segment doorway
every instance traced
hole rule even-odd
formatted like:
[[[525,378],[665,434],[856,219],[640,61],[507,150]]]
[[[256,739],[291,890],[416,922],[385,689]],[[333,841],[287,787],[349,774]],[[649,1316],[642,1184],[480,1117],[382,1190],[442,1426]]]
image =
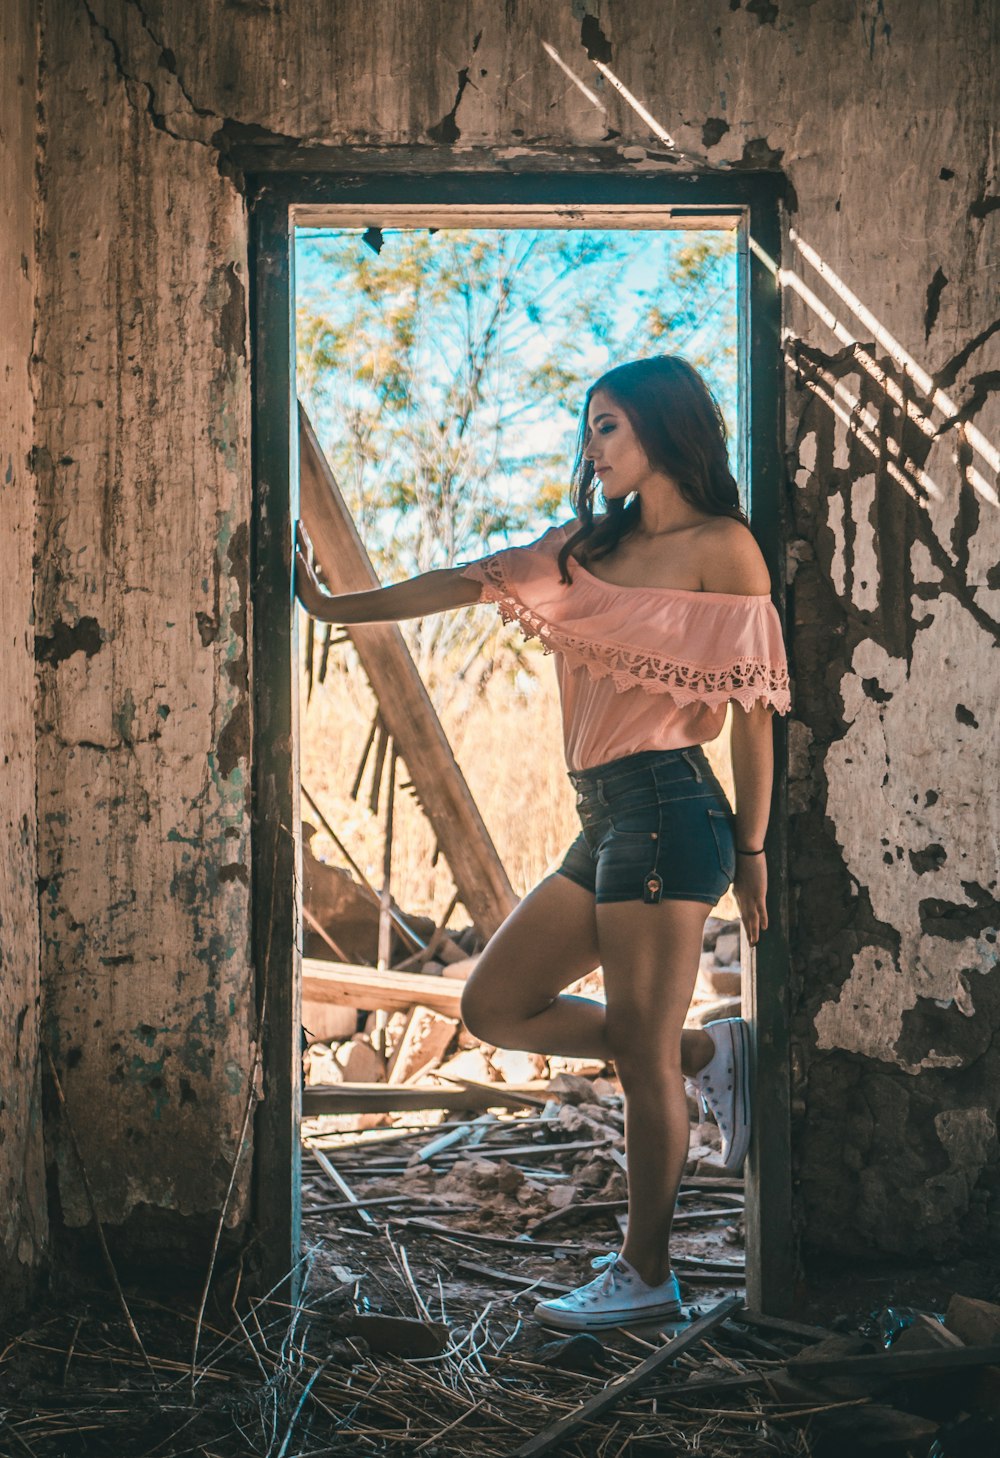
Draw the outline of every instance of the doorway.
[[[299,1246],[300,996],[300,895],[287,896],[287,887],[299,884],[297,645],[290,589],[291,524],[299,515],[295,375],[295,229],[304,229],[377,252],[389,236],[434,238],[442,229],[505,238],[599,235],[615,240],[676,238],[679,230],[714,230],[732,239],[738,342],[730,408],[736,471],[781,602],[779,349],[775,278],[778,201],[773,179],[536,177],[395,178],[262,176],[254,180],[255,495],[254,614],[255,627],[254,934],[261,1000],[266,1000],[265,1097],[258,1111],[256,1130],[255,1224],[272,1281],[294,1265]],[[758,1055],[755,1109],[771,1133],[766,1149],[755,1148],[747,1167],[747,1279],[750,1304],[779,1311],[790,1295],[793,1270],[790,1213],[787,1046],[785,1026],[784,725],[777,722],[775,799],[769,836],[772,928],[753,957],[742,947],[744,1009],[756,1027]]]

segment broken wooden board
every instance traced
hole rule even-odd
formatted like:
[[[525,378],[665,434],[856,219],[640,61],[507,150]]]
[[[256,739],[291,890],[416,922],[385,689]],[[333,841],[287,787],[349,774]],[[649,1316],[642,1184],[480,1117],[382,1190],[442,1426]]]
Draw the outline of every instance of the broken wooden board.
[[[311,958],[303,958],[302,997],[310,1001],[372,1010],[407,1011],[418,1004],[451,1018],[459,1018],[463,982],[425,974],[396,972],[390,969],[380,972],[370,967],[326,962]]]
[[[459,1027],[459,1019],[428,1008],[425,1004],[416,1004],[411,1009],[405,1026],[387,1066],[387,1080],[390,1084],[401,1085],[425,1072],[440,1061]]]
[[[586,1424],[605,1412],[625,1397],[632,1394],[659,1370],[698,1342],[728,1317],[737,1311],[743,1303],[737,1295],[725,1298],[704,1316],[692,1323],[633,1369],[609,1382],[606,1387],[573,1410],[557,1419],[541,1432],[515,1450],[511,1458],[537,1458],[562,1443]]]
[[[395,742],[420,801],[450,867],[455,884],[479,934],[488,939],[518,903],[515,894],[400,631],[393,623],[351,626],[349,633],[375,694],[386,729]],[[299,405],[300,510],[326,584],[333,593],[371,590],[380,584],[307,415]]]
[[[811,1352],[806,1352],[788,1360],[787,1367],[794,1375],[817,1379],[836,1376],[853,1377],[883,1377],[895,1379],[908,1379],[933,1374],[973,1369],[1000,1362],[1000,1345],[992,1344],[987,1346],[948,1348],[924,1351],[898,1352],[891,1350],[876,1353],[811,1359]]]

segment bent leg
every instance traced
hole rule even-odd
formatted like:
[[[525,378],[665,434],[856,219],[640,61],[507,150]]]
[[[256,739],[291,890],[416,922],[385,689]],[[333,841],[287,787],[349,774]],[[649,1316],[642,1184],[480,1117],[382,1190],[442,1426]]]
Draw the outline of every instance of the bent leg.
[[[682,1058],[682,1041],[688,1042],[692,1055],[702,1053],[697,1033],[682,1040],[682,1030],[698,971],[704,924],[710,908],[700,902],[664,900],[655,906],[633,901],[601,904],[596,913],[607,1000],[607,1039],[625,1095],[629,1206],[628,1227],[622,1255],[649,1285],[660,1285],[670,1272],[669,1239],[676,1197],[689,1145],[689,1121],[682,1072],[693,1071]]]
[[[461,1015],[471,1033],[495,1045],[554,1055],[608,1059],[604,1005],[596,1000],[562,994],[562,989],[599,965],[595,904],[593,894],[558,872],[546,878],[523,899],[487,944],[464,989]]]

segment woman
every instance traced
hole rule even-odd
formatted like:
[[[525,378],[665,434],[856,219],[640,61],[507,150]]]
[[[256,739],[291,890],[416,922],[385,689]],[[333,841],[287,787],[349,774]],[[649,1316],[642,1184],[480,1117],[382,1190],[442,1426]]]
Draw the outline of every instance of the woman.
[[[530,547],[508,549],[463,567],[434,571],[389,588],[330,597],[313,575],[306,538],[299,536],[296,579],[299,599],[313,616],[343,624],[403,619],[488,600],[554,653],[562,700],[566,756],[583,829],[558,869],[527,895],[487,945],[463,993],[462,1015],[471,1032],[492,1044],[556,1055],[613,1059],[624,1091],[630,1214],[622,1252],[600,1258],[603,1274],[565,1297],[539,1302],[535,1314],[548,1325],[576,1331],[681,1316],[680,1296],[668,1253],[672,1216],[690,1140],[684,1074],[693,1080],[720,1123],[726,1167],[739,1168],[749,1140],[749,1038],[742,1019],[724,1020],[699,1031],[682,1029],[697,976],[705,919],[731,882],[751,946],[767,926],[764,844],[772,782],[771,709],[789,709],[788,672],[765,564],[742,511],[728,463],[722,415],[698,373],[680,357],[657,357],[621,365],[598,379],[586,396],[574,473],[575,521],[548,531]],[[737,807],[734,815],[701,747],[720,733],[731,698],[743,707],[733,715],[731,748]],[[565,994],[564,988],[597,965],[603,966],[606,1004]],[[598,479],[606,511],[593,513]]]

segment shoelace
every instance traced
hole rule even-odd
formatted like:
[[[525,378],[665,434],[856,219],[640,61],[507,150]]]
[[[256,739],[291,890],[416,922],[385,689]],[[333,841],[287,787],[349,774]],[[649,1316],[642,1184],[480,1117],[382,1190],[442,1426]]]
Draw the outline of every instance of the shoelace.
[[[592,1283],[589,1295],[593,1297],[600,1296],[609,1296],[614,1293],[616,1286],[616,1268],[619,1254],[614,1252],[592,1259],[591,1268],[597,1270],[603,1269],[604,1273],[597,1283]]]

